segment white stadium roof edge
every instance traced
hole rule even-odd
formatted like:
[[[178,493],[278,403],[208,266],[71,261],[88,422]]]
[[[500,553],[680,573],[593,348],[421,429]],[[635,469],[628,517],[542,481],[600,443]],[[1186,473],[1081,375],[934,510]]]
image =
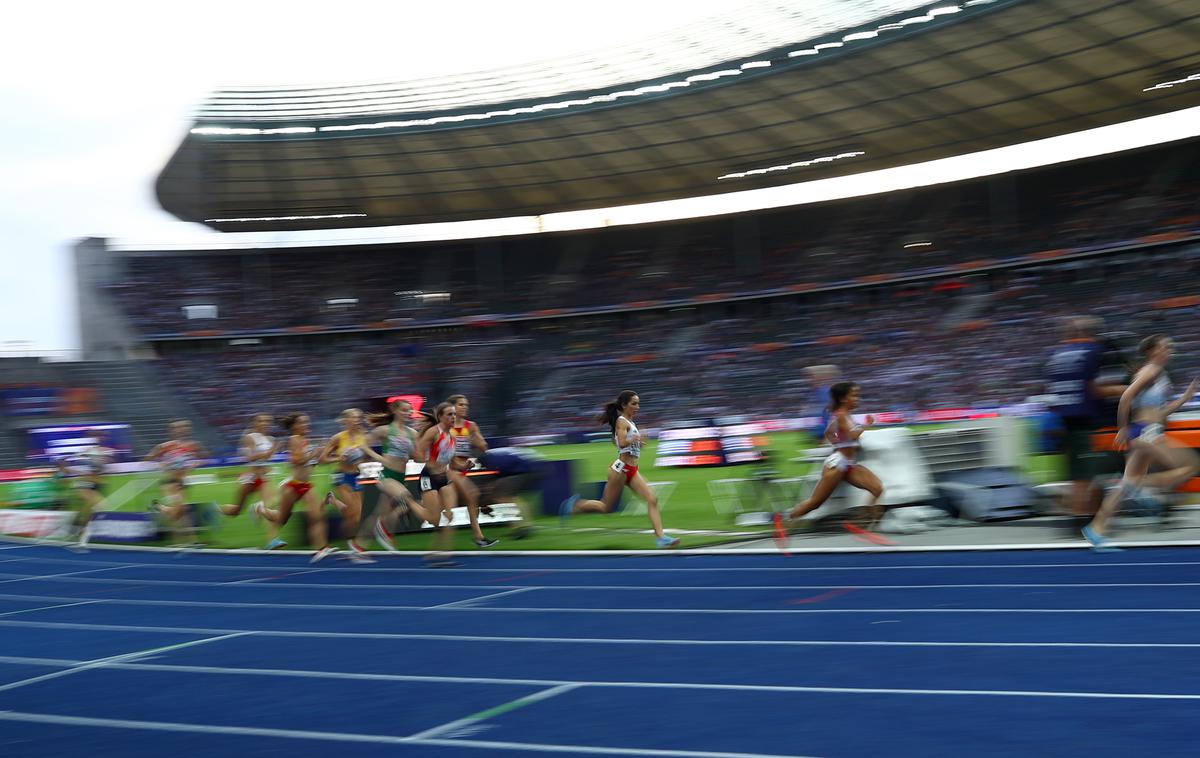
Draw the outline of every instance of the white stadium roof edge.
[[[551,97],[568,93],[623,86],[698,70],[826,36],[920,8],[935,8],[938,0],[806,0],[801,3],[770,0],[736,4],[726,13],[681,24],[671,32],[563,58],[406,82],[358,83],[298,86],[228,86],[216,92],[196,109],[197,131],[204,133],[205,125],[224,120],[246,122],[312,118],[333,119],[388,114],[432,112]],[[995,0],[977,0],[967,5],[989,4]],[[944,5],[957,8],[958,3],[948,0]]]
[[[187,250],[233,250],[391,244],[478,239],[573,231],[701,218],[816,203],[962,181],[1085,159],[1178,141],[1200,136],[1200,107],[1196,107],[1030,142],[902,166],[813,181],[764,188],[597,209],[489,219],[354,229],[345,228],[286,232],[214,232],[182,242],[118,240],[108,246],[113,252],[141,252]]]

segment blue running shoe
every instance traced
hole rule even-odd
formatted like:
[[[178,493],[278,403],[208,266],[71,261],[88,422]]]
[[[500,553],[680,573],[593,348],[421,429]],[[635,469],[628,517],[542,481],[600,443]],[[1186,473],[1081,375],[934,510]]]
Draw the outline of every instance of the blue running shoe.
[[[1101,535],[1097,533],[1089,525],[1083,527],[1082,533],[1085,538],[1092,546],[1094,551],[1099,552],[1120,552],[1121,548],[1113,546]]]
[[[679,538],[666,535],[656,538],[656,547],[661,549],[666,548],[672,548],[678,546],[680,542]]]
[[[287,546],[287,542],[277,537],[270,540],[265,547],[266,550],[273,550],[280,549]]]
[[[574,506],[580,498],[580,495],[575,494],[564,500],[560,505],[560,520],[564,522],[572,514]]]

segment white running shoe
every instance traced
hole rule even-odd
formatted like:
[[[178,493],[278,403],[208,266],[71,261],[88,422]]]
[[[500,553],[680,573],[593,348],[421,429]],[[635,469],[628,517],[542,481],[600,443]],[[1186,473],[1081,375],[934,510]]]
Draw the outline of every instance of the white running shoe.
[[[393,552],[397,551],[391,534],[386,528],[381,521],[377,521],[374,527],[374,533],[376,541],[384,548],[389,551]]]
[[[310,563],[316,563],[328,557],[337,553],[337,549],[331,546],[325,546],[314,553],[310,560]]]

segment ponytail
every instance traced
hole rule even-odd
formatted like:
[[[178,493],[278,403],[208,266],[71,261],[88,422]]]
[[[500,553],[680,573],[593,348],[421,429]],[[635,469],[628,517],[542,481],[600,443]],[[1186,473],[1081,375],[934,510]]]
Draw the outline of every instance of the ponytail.
[[[390,411],[385,412],[367,414],[364,418],[374,427],[385,426],[391,424],[394,419],[394,414]]]
[[[638,392],[627,390],[621,392],[616,399],[605,404],[601,412],[594,419],[597,424],[608,426],[615,435],[615,432],[617,419],[623,410],[629,403],[632,398],[638,396]]]
[[[438,404],[432,413],[422,410],[420,413],[422,417],[422,421],[418,424],[418,432],[423,433],[440,422],[440,418],[445,410],[454,408],[454,404],[447,402],[443,402]]]
[[[277,418],[277,421],[284,430],[291,434],[296,423],[301,418],[307,414],[302,413],[291,413]]]

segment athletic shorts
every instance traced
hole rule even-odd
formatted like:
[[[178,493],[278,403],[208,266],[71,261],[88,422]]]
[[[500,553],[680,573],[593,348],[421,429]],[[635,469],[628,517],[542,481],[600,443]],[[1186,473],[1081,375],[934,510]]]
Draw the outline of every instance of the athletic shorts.
[[[381,471],[380,479],[386,479],[396,481],[402,484],[405,484],[406,475],[403,473],[395,471],[385,466]]]
[[[847,473],[857,466],[857,461],[846,457],[841,453],[835,451],[826,458],[823,464],[823,469],[835,469],[843,473]]]
[[[344,486],[350,488],[353,492],[358,492],[362,491],[362,486],[358,481],[358,473],[337,472],[333,475],[332,480],[333,487]]]
[[[426,468],[421,471],[419,482],[419,489],[422,493],[434,491],[439,491],[443,488],[449,486],[450,482],[446,473],[435,474],[431,473]]]
[[[283,483],[282,487],[290,489],[294,491],[298,498],[303,498],[313,487],[313,483],[309,481],[302,482],[290,479]]]
[[[252,472],[245,472],[239,476],[238,480],[239,484],[250,487],[249,492],[260,490],[265,484],[265,479],[261,476]]]
[[[624,475],[628,485],[638,473],[638,466],[626,464],[623,460],[618,459],[609,467],[613,470]]]
[[[1148,423],[1134,422],[1129,425],[1128,437],[1128,441],[1140,440],[1145,443],[1154,443],[1164,436],[1165,431],[1163,425],[1158,423]]]

